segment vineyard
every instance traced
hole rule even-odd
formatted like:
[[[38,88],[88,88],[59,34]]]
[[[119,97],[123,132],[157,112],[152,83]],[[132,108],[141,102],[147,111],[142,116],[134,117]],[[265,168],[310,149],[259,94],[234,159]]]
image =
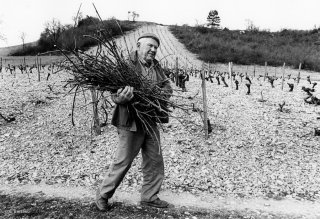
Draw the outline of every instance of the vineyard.
[[[146,25],[118,39],[117,43],[123,52],[134,50],[138,36],[146,32],[153,32],[159,36],[161,43],[156,57],[171,74],[172,84],[177,85],[176,76],[177,71],[187,72],[190,77],[186,84],[186,93],[176,85],[173,100],[184,104],[189,109],[187,113],[177,109],[173,111],[173,119],[163,127],[161,140],[163,149],[166,178],[162,189],[177,193],[185,192],[206,197],[260,198],[306,200],[318,203],[320,199],[320,104],[319,73],[291,68],[285,65],[277,67],[263,66],[244,66],[216,63],[204,63],[186,49],[170,32],[168,27],[159,25]],[[0,166],[0,183],[14,185],[29,184],[34,185],[43,184],[69,186],[83,186],[94,188],[99,184],[111,163],[117,144],[116,129],[110,125],[110,121],[113,104],[108,95],[98,104],[102,135],[95,135],[93,130],[91,93],[85,90],[75,97],[75,110],[73,114],[75,126],[71,124],[71,110],[74,96],[65,82],[71,76],[60,69],[61,57],[40,56],[36,57],[18,58],[2,57],[0,73]],[[137,191],[141,188],[140,156],[135,161],[120,187],[120,191]],[[210,124],[208,139],[205,138],[204,111]],[[203,106],[203,86],[204,82],[206,90],[206,110]],[[92,47],[91,53],[97,49]]]

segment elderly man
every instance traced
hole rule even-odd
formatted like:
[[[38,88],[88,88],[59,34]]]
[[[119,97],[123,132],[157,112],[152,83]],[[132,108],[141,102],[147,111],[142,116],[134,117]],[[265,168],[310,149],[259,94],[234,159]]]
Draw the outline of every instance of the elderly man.
[[[108,173],[97,191],[96,198],[96,204],[99,209],[103,211],[108,210],[108,201],[113,195],[116,189],[120,184],[128,170],[129,170],[134,159],[138,154],[141,149],[142,161],[143,183],[141,193],[141,205],[150,206],[160,208],[165,208],[170,205],[166,202],[159,199],[158,194],[164,178],[164,167],[163,158],[160,145],[160,134],[155,121],[153,121],[151,133],[144,130],[139,119],[130,112],[130,101],[134,96],[132,87],[128,86],[117,91],[117,93],[112,95],[112,100],[117,104],[112,119],[112,124],[116,126],[118,130],[119,140],[119,145],[117,149],[114,162],[111,166]],[[154,82],[159,82],[160,86],[164,93],[164,97],[169,98],[172,92],[169,80],[166,77],[163,70],[158,62],[155,58],[157,50],[160,44],[159,38],[155,35],[151,33],[147,33],[140,36],[137,43],[137,50],[130,55],[130,59],[135,66],[138,73],[143,75]]]

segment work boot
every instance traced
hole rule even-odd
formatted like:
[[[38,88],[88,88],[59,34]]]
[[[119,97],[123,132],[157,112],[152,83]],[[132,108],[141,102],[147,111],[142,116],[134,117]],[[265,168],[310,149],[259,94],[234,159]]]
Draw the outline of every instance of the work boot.
[[[96,193],[96,198],[95,202],[97,207],[100,211],[106,211],[110,210],[111,206],[108,203],[108,199],[106,199],[102,197],[101,197],[100,193],[100,189],[98,189]]]
[[[159,208],[167,208],[171,205],[168,202],[161,200],[158,198],[156,200],[152,201],[142,201],[140,202],[142,206],[147,206]]]

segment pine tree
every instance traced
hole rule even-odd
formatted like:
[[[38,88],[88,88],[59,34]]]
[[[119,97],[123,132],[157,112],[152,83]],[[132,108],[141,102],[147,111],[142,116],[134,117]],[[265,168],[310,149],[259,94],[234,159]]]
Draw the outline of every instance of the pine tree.
[[[220,18],[218,14],[218,11],[216,10],[211,10],[208,15],[207,20],[209,23],[207,25],[212,27],[215,28],[219,27],[220,25]]]

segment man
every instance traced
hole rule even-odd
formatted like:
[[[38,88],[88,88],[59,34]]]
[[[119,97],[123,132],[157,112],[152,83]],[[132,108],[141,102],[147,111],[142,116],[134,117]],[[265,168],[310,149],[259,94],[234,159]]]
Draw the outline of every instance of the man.
[[[109,209],[108,201],[113,195],[116,189],[120,184],[135,158],[141,149],[142,157],[142,161],[143,183],[141,193],[141,205],[150,206],[160,208],[165,208],[170,205],[166,202],[159,199],[158,194],[164,178],[164,166],[160,143],[160,134],[155,120],[151,126],[152,132],[145,132],[139,119],[130,112],[130,101],[134,96],[132,87],[128,86],[117,91],[117,93],[112,95],[112,99],[116,104],[116,106],[111,123],[117,127],[119,136],[119,145],[116,153],[114,162],[111,166],[107,175],[98,189],[96,196],[96,205],[100,210],[105,211]],[[131,62],[135,65],[136,71],[149,79],[153,82],[159,82],[165,98],[169,98],[172,92],[169,80],[166,77],[159,63],[155,58],[157,50],[160,44],[159,38],[155,35],[151,33],[146,33],[138,38],[137,46],[137,50],[130,55]]]

